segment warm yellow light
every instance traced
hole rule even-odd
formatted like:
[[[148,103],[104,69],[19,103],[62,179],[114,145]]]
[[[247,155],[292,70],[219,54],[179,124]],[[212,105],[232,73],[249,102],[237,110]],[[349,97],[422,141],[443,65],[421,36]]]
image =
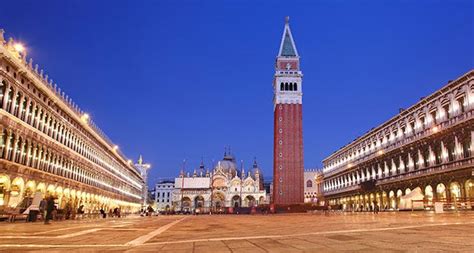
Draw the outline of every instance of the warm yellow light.
[[[16,51],[18,52],[22,52],[26,49],[25,48],[21,43],[15,43],[17,44],[13,44],[15,45],[13,46]]]
[[[378,153],[378,155],[382,155],[384,153],[383,150],[379,150]]]
[[[84,113],[81,117],[81,119],[85,122],[87,122],[90,117],[87,113]]]
[[[435,133],[439,131],[438,127],[436,126],[432,128],[432,131]]]

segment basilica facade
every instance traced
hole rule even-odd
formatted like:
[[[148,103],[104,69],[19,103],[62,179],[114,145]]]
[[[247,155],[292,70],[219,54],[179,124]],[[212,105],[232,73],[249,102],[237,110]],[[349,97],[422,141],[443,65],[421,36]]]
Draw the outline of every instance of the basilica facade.
[[[224,158],[215,165],[212,171],[206,170],[203,163],[192,174],[181,171],[180,176],[175,178],[174,189],[172,193],[172,202],[170,208],[176,211],[193,212],[223,212],[230,207],[234,208],[243,207],[251,207],[267,203],[266,193],[263,184],[263,175],[255,160],[253,164],[252,169],[246,172],[242,165],[239,170],[234,156],[229,153],[225,153]]]

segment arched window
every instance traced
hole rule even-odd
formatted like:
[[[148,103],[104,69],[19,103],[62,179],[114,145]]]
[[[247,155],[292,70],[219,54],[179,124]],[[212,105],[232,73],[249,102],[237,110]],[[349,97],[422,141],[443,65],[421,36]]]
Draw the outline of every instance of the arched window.
[[[7,103],[6,107],[6,111],[11,112],[12,102],[14,98],[13,97],[13,93],[14,95],[13,89],[10,87],[8,91]]]
[[[280,86],[280,90],[283,91],[284,89],[284,83],[282,82]]]
[[[19,118],[20,118],[19,110],[21,102],[21,97],[22,95],[19,91],[16,95],[15,99],[15,103],[13,111],[15,112],[13,114]]]
[[[289,88],[290,91],[293,91],[293,83],[290,83]]]
[[[5,92],[6,86],[6,82],[3,80],[0,84],[0,108],[3,107],[3,101],[5,94],[6,90]]]
[[[312,186],[312,181],[310,180],[309,179],[306,183],[306,187],[311,188]]]
[[[297,83],[294,83],[294,91],[298,91],[298,87]]]
[[[289,90],[289,86],[288,83],[285,83],[285,91],[288,91]]]

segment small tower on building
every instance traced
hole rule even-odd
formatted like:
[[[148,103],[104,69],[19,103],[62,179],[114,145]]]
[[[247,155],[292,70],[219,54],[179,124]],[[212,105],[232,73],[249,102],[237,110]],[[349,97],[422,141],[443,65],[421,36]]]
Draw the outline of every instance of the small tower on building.
[[[145,183],[143,189],[143,206],[145,207],[147,206],[148,196],[148,183],[147,179],[148,175],[148,171],[151,167],[151,164],[147,163],[144,163],[143,160],[142,155],[140,155],[138,160],[136,164],[135,165],[136,168],[138,168]]]

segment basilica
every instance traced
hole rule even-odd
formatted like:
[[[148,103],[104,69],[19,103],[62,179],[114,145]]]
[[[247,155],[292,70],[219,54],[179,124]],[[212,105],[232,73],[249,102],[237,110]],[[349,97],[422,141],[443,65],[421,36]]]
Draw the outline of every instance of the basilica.
[[[217,162],[212,171],[206,170],[203,162],[200,163],[199,169],[195,169],[192,175],[181,170],[179,177],[175,178],[174,187],[170,209],[177,211],[190,212],[224,212],[230,207],[234,208],[245,207],[251,207],[267,203],[268,199],[263,184],[263,176],[255,159],[253,164],[252,169],[246,172],[242,165],[238,170],[234,155],[229,152],[225,152],[223,159]]]

